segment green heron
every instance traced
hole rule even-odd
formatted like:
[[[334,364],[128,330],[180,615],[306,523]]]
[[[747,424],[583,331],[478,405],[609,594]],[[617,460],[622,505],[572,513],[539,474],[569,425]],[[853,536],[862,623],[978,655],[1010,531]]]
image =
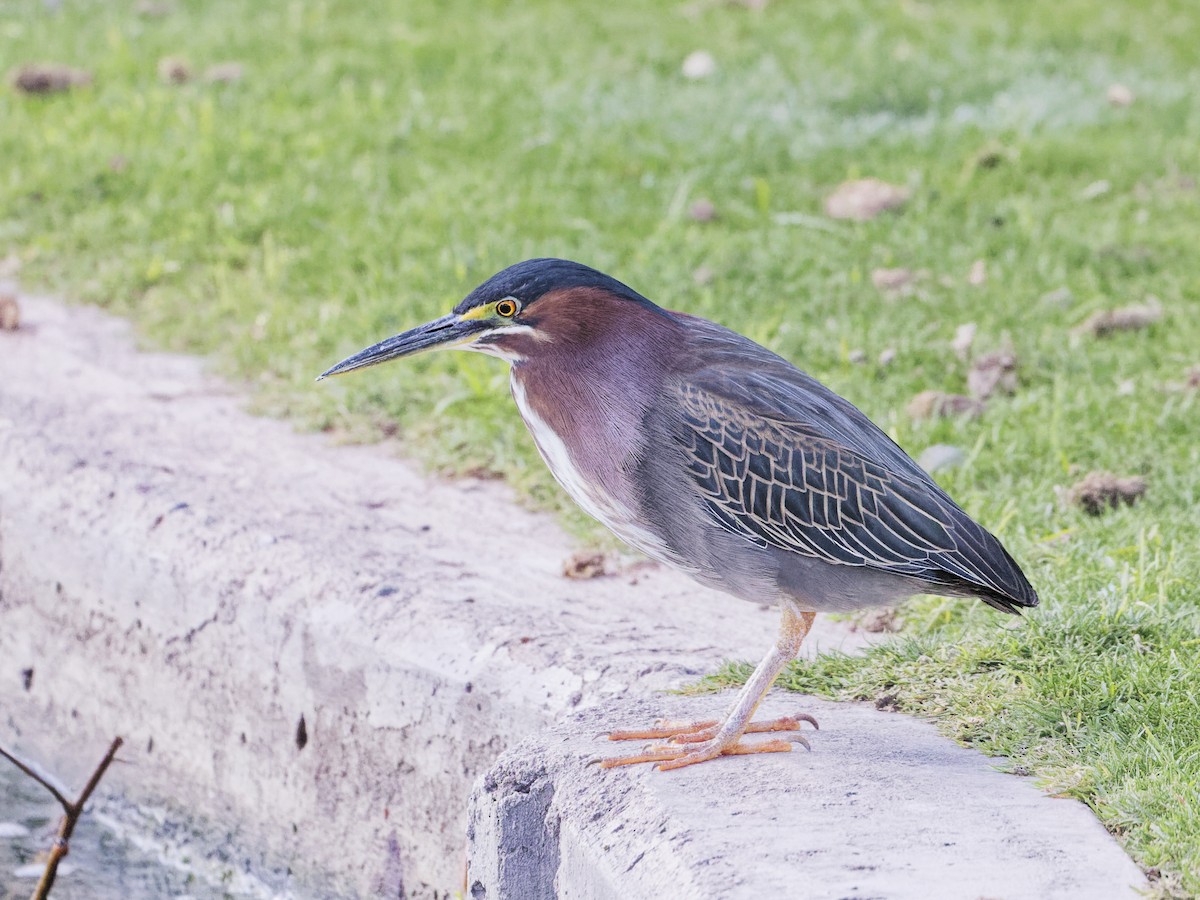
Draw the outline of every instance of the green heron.
[[[668,741],[633,755],[604,760],[603,766],[652,761],[664,770],[732,754],[786,751],[807,741],[799,733],[801,721],[818,724],[808,715],[752,723],[755,710],[782,669],[795,658],[817,611],[847,611],[925,593],[978,599],[1006,613],[1037,605],[1038,597],[1019,567],[997,539],[963,511],[907,454],[857,408],[787,361],[737,333],[698,317],[662,309],[623,283],[583,265],[559,259],[532,259],[507,268],[473,290],[450,314],[369,347],[329,369],[322,378],[435,348],[454,347],[491,354],[511,363],[511,393],[552,474],[579,505],[633,547],[703,583],[741,598],[780,605],[782,618],[778,640],[752,674],[723,722],[660,722],[645,730],[612,732],[611,739],[655,739]],[[746,732],[792,732],[789,738],[743,741]]]

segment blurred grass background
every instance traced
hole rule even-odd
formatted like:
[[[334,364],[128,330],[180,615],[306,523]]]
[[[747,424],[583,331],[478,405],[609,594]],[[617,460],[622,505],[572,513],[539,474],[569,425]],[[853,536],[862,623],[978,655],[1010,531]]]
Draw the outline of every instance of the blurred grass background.
[[[870,698],[941,717],[949,731],[1089,802],[1169,895],[1200,893],[1200,475],[1200,400],[1182,385],[1200,358],[1200,14],[1191,0],[937,3],[903,0],[647,3],[183,2],[157,3],[0,1],[0,68],[53,60],[90,71],[93,85],[45,97],[0,89],[0,254],[19,262],[22,281],[130,315],[151,345],[209,354],[222,372],[249,385],[257,408],[357,440],[398,433],[407,451],[439,471],[498,473],[584,529],[551,482],[508,400],[505,366],[470,354],[438,354],[315,387],[311,378],[347,353],[443,312],[493,271],[532,255],[573,257],[609,272],[663,305],[712,317],[781,352],[855,402],[913,453],[938,442],[964,448],[968,461],[938,477],[970,512],[999,533],[1042,593],[1043,608],[1015,625],[978,605],[924,598],[907,606],[902,637],[858,661],[829,657],[793,672],[793,687]],[[949,351],[957,326],[975,322],[979,352],[1010,347],[1019,359],[1018,393],[992,401],[981,419],[913,420],[904,407],[919,390],[964,391],[968,364]],[[1151,489],[1141,504],[1095,519],[1058,502],[1056,490],[1095,468],[1147,476]],[[904,210],[863,223],[825,218],[821,201],[846,178],[880,177],[912,191]],[[1164,307],[1162,323],[1097,340],[1071,331],[1094,311],[1155,298]],[[886,266],[923,273],[909,292],[879,291],[870,273]],[[680,64],[698,48],[713,54],[715,73],[689,80]],[[183,59],[196,76],[181,85],[159,77],[160,59]],[[203,72],[225,61],[241,64],[242,78],[211,83]],[[1133,92],[1128,106],[1108,101],[1114,83]],[[711,221],[689,215],[698,200],[713,203]],[[987,280],[967,283],[979,259]]]

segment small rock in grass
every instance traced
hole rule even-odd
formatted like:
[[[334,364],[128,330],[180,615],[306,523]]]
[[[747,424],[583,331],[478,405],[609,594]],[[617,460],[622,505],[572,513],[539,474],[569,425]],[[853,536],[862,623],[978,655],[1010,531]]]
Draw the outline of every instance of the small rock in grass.
[[[19,91],[30,94],[46,94],[64,91],[75,87],[86,86],[92,82],[92,77],[89,72],[54,63],[31,63],[20,67],[11,78],[12,86]]]
[[[931,473],[956,467],[964,463],[967,457],[965,452],[960,448],[952,445],[942,444],[936,444],[928,447],[918,456],[917,462],[926,472]]]
[[[895,359],[897,355],[897,351],[893,348],[886,348],[880,352],[878,359],[878,365],[884,368],[890,365]]]
[[[1190,392],[1200,390],[1200,365],[1196,365],[1190,367],[1184,371],[1182,382],[1170,381],[1166,382],[1163,386],[1164,390],[1175,392]]]
[[[869,633],[893,633],[899,630],[900,626],[898,619],[897,610],[893,607],[885,607],[866,611],[857,616],[851,625],[851,631],[861,631]]]
[[[1107,91],[1107,99],[1110,104],[1117,107],[1123,107],[1131,105],[1136,98],[1134,93],[1128,86],[1118,83],[1111,84]]]
[[[1087,201],[1095,199],[1108,193],[1111,189],[1111,183],[1105,179],[1101,179],[1091,183],[1079,192],[1078,196],[1080,200]]]
[[[160,59],[157,68],[159,80],[169,84],[183,84],[191,80],[192,76],[191,67],[187,61],[178,57],[167,57]]]
[[[1124,307],[1096,312],[1077,328],[1078,332],[1090,334],[1096,337],[1103,337],[1117,331],[1136,330],[1144,328],[1161,320],[1163,316],[1163,309],[1157,298],[1149,297],[1145,304],[1136,304]]]
[[[872,220],[883,212],[900,208],[909,199],[909,192],[906,188],[888,183],[875,178],[843,182],[826,198],[824,206],[826,215],[832,218],[865,221]]]
[[[883,711],[898,711],[900,708],[900,697],[898,693],[894,692],[887,692],[878,696],[874,702],[876,709]]]
[[[693,221],[702,222],[709,222],[716,218],[717,215],[715,205],[709,199],[700,199],[691,204],[689,211],[689,216]]]
[[[1117,509],[1122,503],[1133,506],[1147,491],[1147,481],[1139,476],[1121,477],[1110,473],[1097,471],[1090,473],[1066,491],[1064,496],[1067,503],[1079,506],[1086,512],[1092,515],[1099,515],[1109,509]]]
[[[925,419],[933,417],[946,417],[963,415],[974,418],[982,414],[985,408],[984,403],[976,398],[932,390],[920,392],[908,405],[907,412],[913,419]]]
[[[715,273],[712,268],[706,265],[701,265],[694,270],[692,274],[693,282],[698,286],[703,286],[712,282],[715,277]]]
[[[204,80],[209,83],[234,83],[242,80],[244,73],[244,68],[241,63],[229,61],[212,65],[205,71]]]
[[[963,323],[956,328],[955,336],[951,343],[951,347],[957,357],[965,362],[969,358],[976,334],[977,328],[976,323]]]
[[[866,362],[867,358],[866,352],[860,348],[850,349],[847,355],[848,362],[855,365],[860,365]]]
[[[968,388],[972,396],[980,400],[986,400],[998,390],[1010,395],[1016,391],[1017,383],[1016,373],[1017,357],[1012,351],[996,351],[982,356],[975,362],[968,374]]]
[[[976,287],[981,286],[987,281],[987,273],[986,262],[982,259],[978,259],[973,262],[967,276],[967,283],[971,286]]]
[[[871,278],[873,285],[882,292],[895,294],[904,293],[916,282],[916,273],[906,268],[879,268],[872,271]]]
[[[1040,302],[1049,306],[1056,307],[1064,307],[1072,301],[1074,296],[1071,290],[1067,286],[1062,286],[1043,294],[1040,298]]]
[[[168,2],[156,2],[156,0],[141,0],[135,6],[135,12],[139,15],[150,18],[160,18],[170,14],[174,8],[173,4]]]
[[[20,326],[20,310],[16,297],[9,295],[0,295],[0,331],[16,331]]]
[[[714,74],[717,69],[717,62],[710,52],[702,50],[692,51],[684,60],[681,69],[683,75],[687,78],[695,80],[706,78]]]
[[[1007,161],[1011,160],[1015,155],[1013,151],[995,142],[990,142],[975,153],[968,162],[969,168],[982,169],[995,169]]]
[[[562,571],[564,576],[571,579],[584,580],[604,576],[610,574],[607,556],[602,553],[577,552],[564,561]]]

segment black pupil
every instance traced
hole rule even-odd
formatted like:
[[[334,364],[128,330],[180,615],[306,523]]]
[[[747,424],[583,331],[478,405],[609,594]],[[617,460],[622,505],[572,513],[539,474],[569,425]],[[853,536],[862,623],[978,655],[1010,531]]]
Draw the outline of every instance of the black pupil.
[[[501,315],[506,317],[514,315],[515,310],[515,304],[510,301],[502,301],[499,307],[499,311]]]

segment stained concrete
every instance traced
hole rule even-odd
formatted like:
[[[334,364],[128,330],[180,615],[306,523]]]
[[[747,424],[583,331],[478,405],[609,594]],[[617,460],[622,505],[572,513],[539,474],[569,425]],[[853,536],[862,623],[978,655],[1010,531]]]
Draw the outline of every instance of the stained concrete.
[[[664,714],[676,719],[722,713],[728,698],[675,696],[614,704],[582,713],[510,749],[478,783],[472,799],[470,893],[473,900],[524,897],[522,885],[553,883],[555,889],[528,895],[593,900],[659,900],[663,897],[764,898],[931,900],[990,898],[1009,900],[1136,898],[1147,883],[1082,803],[1048,798],[1029,779],[999,773],[991,760],[940,737],[932,724],[862,704],[838,704],[774,692],[761,708],[768,717],[808,711],[818,719],[821,730],[807,733],[814,750],[725,759],[663,774],[644,766],[603,770],[589,763],[597,757],[619,755],[640,745],[608,742],[597,735],[615,723],[634,726]],[[504,869],[506,850],[541,867],[514,873]],[[535,836],[543,850],[534,862],[522,850]],[[556,835],[557,847],[543,848]]]
[[[85,772],[114,733],[127,737],[127,749],[103,784],[169,825],[187,824],[201,851],[239,871],[253,871],[280,895],[445,897],[464,888],[468,792],[505,749],[575,711],[602,710],[686,681],[725,658],[758,658],[775,632],[776,613],[715,594],[660,568],[582,582],[561,578],[561,563],[574,549],[550,519],[519,509],[499,484],[424,479],[386,447],[343,447],[246,414],[236,392],[187,357],[135,351],[127,326],[97,311],[22,296],[22,330],[0,333],[0,739],[64,774]],[[566,789],[547,761],[547,781],[511,808],[542,835],[517,855],[498,843],[491,868],[499,879],[524,868],[545,887],[573,870],[622,879],[584,825],[557,814],[573,789],[593,791],[597,817],[616,829],[631,784],[666,785],[680,804],[705,771],[733,771],[726,763],[673,777],[621,772]],[[708,842],[707,811],[665,808],[658,818],[631,820],[622,840],[639,843],[635,821],[668,828],[679,847]],[[819,741],[815,754],[757,761],[743,777],[767,783],[776,766],[827,758],[834,781],[871,778]],[[712,871],[743,866],[726,836],[694,863]],[[754,834],[776,833],[762,804],[742,809],[739,826]],[[813,646],[854,646],[843,628],[820,619]],[[880,742],[872,722],[903,721],[880,713],[854,732],[856,741]],[[1128,863],[1098,826],[1090,838],[1101,853]],[[940,758],[909,749],[913,769],[935,769]],[[1029,815],[1048,815],[1062,803],[1038,797]],[[670,864],[655,850],[669,872],[690,868],[686,854]],[[652,867],[638,865],[626,879],[635,886]],[[931,737],[939,753],[964,752]],[[720,701],[689,700],[688,710]],[[997,844],[1018,839],[998,830]],[[964,868],[986,863],[964,855]]]

